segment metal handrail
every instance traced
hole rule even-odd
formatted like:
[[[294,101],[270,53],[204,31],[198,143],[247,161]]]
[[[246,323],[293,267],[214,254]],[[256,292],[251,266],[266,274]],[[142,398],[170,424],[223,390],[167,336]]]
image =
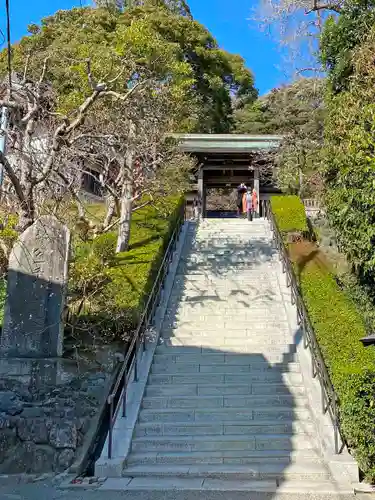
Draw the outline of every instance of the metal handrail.
[[[297,321],[303,332],[303,345],[305,349],[309,346],[312,359],[312,378],[318,377],[321,389],[322,409],[323,414],[329,413],[333,425],[334,433],[334,446],[336,454],[340,454],[343,448],[339,449],[339,436],[343,444],[345,441],[340,431],[339,416],[339,401],[326,366],[312,325],[305,305],[302,296],[301,290],[292,265],[290,260],[288,251],[277,225],[269,203],[267,203],[266,216],[270,223],[273,234],[273,241],[278,251],[282,266],[283,273],[286,273],[287,283],[287,287],[291,289],[291,294],[292,304],[297,306]]]
[[[159,304],[166,276],[168,272],[182,227],[185,221],[185,203],[183,203],[180,210],[177,221],[160,266],[152,288],[141,316],[138,326],[130,343],[124,360],[118,374],[112,390],[107,399],[107,404],[109,408],[108,450],[108,458],[112,459],[113,439],[113,428],[121,406],[122,410],[122,416],[126,417],[126,398],[129,378],[134,366],[134,381],[138,382],[138,367],[139,351],[145,352],[146,346],[146,333],[152,324],[153,319],[157,308]],[[118,402],[115,401],[118,396]]]

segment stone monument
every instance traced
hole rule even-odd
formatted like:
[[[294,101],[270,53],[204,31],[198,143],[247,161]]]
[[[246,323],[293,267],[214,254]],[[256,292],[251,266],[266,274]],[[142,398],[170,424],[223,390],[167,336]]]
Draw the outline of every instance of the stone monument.
[[[15,358],[43,358],[58,357],[62,355],[63,343],[63,326],[61,318],[64,305],[68,274],[68,264],[70,241],[70,232],[68,228],[57,220],[54,216],[42,216],[22,234],[10,253],[7,286],[7,295],[3,328],[0,340],[0,356]]]

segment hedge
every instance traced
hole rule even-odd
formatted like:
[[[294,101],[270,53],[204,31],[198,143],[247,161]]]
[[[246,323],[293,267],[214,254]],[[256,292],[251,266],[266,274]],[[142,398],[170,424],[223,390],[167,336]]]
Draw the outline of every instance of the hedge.
[[[301,200],[298,196],[288,195],[283,196],[271,196],[271,209],[277,219],[279,230],[283,233],[294,232],[298,231],[304,233],[308,232],[309,229],[307,223],[304,206]]]
[[[115,255],[116,232],[104,234],[89,242],[76,244],[74,259],[70,269],[70,306],[76,335],[88,331],[95,334],[103,340],[107,336],[109,341],[115,337],[125,338],[136,327],[160,265],[183,202],[182,197],[167,197],[151,205],[145,207],[134,213],[132,218],[130,246],[127,252]],[[84,295],[86,300],[81,300]]]
[[[308,242],[289,244],[289,254],[295,268],[304,301],[329,373],[339,399],[339,407],[341,428],[346,440],[367,480],[375,482],[375,352],[373,348],[364,348],[359,340],[366,334],[363,318],[355,304],[344,291],[340,289],[325,257],[315,244]],[[289,203],[287,196],[284,208],[279,207],[282,203],[278,196],[277,209],[274,213],[277,224],[288,227],[286,220]],[[305,215],[302,203],[300,213],[296,216],[295,205],[293,203],[292,220],[300,220]],[[288,226],[295,228],[295,222]]]

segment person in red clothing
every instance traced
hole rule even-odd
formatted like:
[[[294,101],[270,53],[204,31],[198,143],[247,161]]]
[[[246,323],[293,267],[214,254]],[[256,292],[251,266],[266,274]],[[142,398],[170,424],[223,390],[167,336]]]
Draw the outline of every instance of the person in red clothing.
[[[237,215],[239,218],[244,211],[243,200],[245,192],[246,194],[247,189],[246,185],[243,183],[241,183],[237,188]]]

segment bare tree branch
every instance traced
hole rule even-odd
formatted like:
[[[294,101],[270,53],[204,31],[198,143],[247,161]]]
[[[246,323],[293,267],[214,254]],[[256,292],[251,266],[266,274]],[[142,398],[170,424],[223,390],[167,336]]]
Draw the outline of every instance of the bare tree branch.
[[[10,163],[2,151],[0,151],[0,162],[3,166],[14,188],[18,198],[21,203],[25,203],[25,198],[22,187],[18,178],[15,172]]]

